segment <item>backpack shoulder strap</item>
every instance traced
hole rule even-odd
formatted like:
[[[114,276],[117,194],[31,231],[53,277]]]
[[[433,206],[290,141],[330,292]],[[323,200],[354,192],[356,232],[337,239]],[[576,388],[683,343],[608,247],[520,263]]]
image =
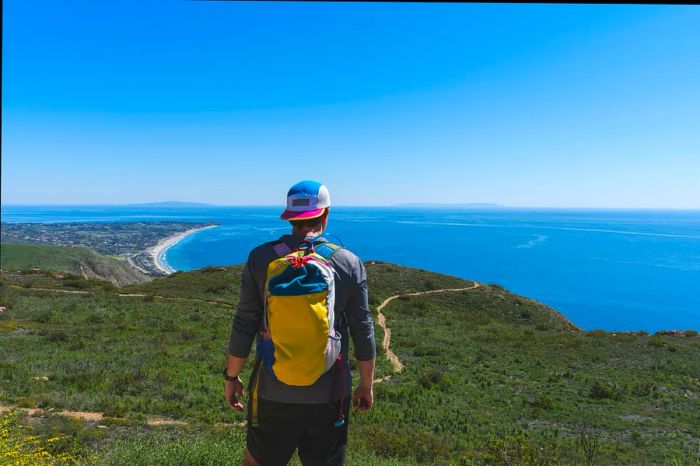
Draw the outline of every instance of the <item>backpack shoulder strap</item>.
[[[335,253],[342,248],[341,246],[325,241],[324,242],[320,242],[314,245],[314,251],[323,257],[327,260],[330,260]]]
[[[290,253],[292,252],[292,251],[286,243],[282,241],[280,241],[273,245],[273,248],[278,258],[285,256]]]

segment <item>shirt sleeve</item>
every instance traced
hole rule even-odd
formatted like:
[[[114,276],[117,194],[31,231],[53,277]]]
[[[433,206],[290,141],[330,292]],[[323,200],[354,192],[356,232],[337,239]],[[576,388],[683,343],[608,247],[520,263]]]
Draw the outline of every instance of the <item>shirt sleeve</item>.
[[[249,355],[253,341],[261,326],[263,315],[263,308],[258,291],[257,285],[254,274],[254,266],[251,252],[248,258],[242,274],[241,284],[238,307],[234,317],[228,345],[228,350],[229,354],[239,357],[246,357]]]
[[[376,350],[374,332],[374,325],[368,302],[368,291],[366,273],[364,266],[358,258],[355,274],[356,283],[348,300],[346,310],[346,315],[348,320],[348,324],[354,345],[356,359],[360,361],[366,361],[372,359],[376,354]]]

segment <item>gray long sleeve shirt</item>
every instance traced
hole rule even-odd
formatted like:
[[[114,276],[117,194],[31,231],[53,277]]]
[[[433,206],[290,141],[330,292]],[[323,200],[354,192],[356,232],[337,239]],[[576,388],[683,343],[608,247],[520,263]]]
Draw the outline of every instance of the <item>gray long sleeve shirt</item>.
[[[345,374],[339,373],[336,365],[311,386],[303,387],[287,385],[271,377],[263,365],[256,365],[259,369],[258,397],[274,401],[292,403],[324,403],[330,400],[337,400],[340,396],[344,374],[346,397],[351,393],[351,380],[348,365],[348,327],[353,340],[355,357],[361,361],[371,360],[376,355],[373,320],[368,305],[368,294],[365,268],[359,258],[344,247],[333,254],[331,262],[335,270],[335,301],[336,329],[341,335],[342,340],[341,351]],[[229,341],[229,354],[239,357],[247,357],[250,352],[253,340],[260,337],[264,309],[266,276],[268,264],[278,257],[274,249],[275,244],[282,241],[293,251],[303,239],[303,236],[283,235],[280,239],[260,245],[251,251],[243,271],[238,308],[234,318]],[[253,382],[255,377],[251,377],[251,391]]]

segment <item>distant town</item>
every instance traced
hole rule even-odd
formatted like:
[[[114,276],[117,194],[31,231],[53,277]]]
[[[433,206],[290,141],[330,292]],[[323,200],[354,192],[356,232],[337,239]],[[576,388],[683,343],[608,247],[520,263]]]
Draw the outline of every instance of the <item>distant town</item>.
[[[47,244],[61,246],[84,246],[104,255],[124,257],[130,265],[148,275],[157,276],[165,274],[155,263],[150,250],[168,238],[192,230],[215,225],[215,223],[203,223],[157,221],[153,222],[113,222],[51,223],[12,223],[4,222],[0,224],[0,243],[20,243]]]

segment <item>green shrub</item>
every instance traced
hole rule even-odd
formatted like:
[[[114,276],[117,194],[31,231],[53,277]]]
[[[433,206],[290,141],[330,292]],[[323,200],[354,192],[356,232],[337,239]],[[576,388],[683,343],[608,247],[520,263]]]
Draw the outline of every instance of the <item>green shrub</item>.
[[[620,388],[615,384],[611,382],[605,382],[595,381],[592,386],[590,392],[591,397],[595,399],[601,399],[618,398],[620,395]]]
[[[445,373],[442,371],[434,370],[430,370],[424,373],[419,376],[418,380],[418,384],[422,387],[428,389],[435,385],[442,385]]]
[[[68,339],[68,335],[66,331],[62,330],[55,330],[51,331],[48,331],[44,333],[43,333],[49,341],[54,342],[60,342],[64,341]]]
[[[418,357],[423,356],[437,356],[441,354],[440,348],[436,346],[431,346],[427,344],[423,344],[415,347],[413,351],[413,355]]]
[[[659,336],[654,336],[650,337],[648,341],[648,344],[653,347],[660,348],[664,346],[665,344],[664,340]]]
[[[68,278],[63,280],[62,284],[66,287],[80,290],[84,290],[89,288],[89,282],[78,278]]]
[[[546,395],[540,395],[535,397],[528,400],[528,403],[530,407],[537,411],[542,410],[551,410],[554,405],[554,400],[550,396]]]
[[[498,466],[521,465],[553,465],[560,464],[560,458],[566,445],[559,437],[558,431],[544,435],[540,438],[535,438],[522,431],[516,430],[492,439],[488,443],[484,452],[464,456],[462,464],[484,464]]]
[[[206,439],[199,436],[192,437],[181,432],[162,432],[152,433],[144,432],[121,439],[114,444],[110,449],[102,454],[99,463],[108,466],[129,466],[139,464],[157,466],[180,466],[198,465],[207,466],[223,466],[238,463],[243,456],[245,441],[242,431],[236,429],[232,429],[228,438],[220,439]]]
[[[356,436],[365,440],[369,449],[382,458],[403,457],[411,457],[422,463],[430,463],[435,464],[439,459],[444,458],[448,451],[449,446],[446,439],[431,432],[419,431],[395,431],[386,429],[378,425],[364,425],[357,428]]]

